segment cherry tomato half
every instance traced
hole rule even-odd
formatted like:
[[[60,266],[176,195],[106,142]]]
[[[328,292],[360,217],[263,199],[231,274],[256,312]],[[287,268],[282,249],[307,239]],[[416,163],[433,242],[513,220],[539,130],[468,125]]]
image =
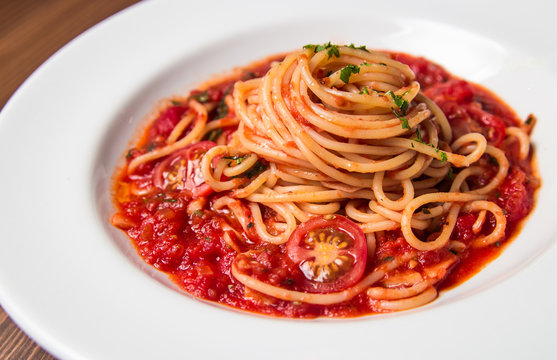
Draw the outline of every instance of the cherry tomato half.
[[[305,278],[301,285],[305,291],[323,293],[339,291],[354,285],[364,274],[367,256],[367,250],[365,234],[359,226],[345,217],[338,215],[327,217],[318,216],[310,218],[307,222],[300,224],[290,237],[287,246],[287,253],[291,260],[298,265]]]
[[[210,185],[206,184],[201,172],[200,167],[201,158],[208,150],[217,145],[210,141],[203,141],[188,146],[175,152],[156,166],[153,177],[154,181],[154,185],[163,190],[189,190],[194,197],[202,197],[210,195],[213,191]]]

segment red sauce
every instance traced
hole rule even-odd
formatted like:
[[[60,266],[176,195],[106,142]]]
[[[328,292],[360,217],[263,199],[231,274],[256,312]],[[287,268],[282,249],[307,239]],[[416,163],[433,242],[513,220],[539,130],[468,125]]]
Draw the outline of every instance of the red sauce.
[[[151,187],[155,162],[143,165],[131,176],[127,175],[125,169],[116,177],[113,196],[119,212],[115,216],[145,261],[168,275],[178,286],[194,296],[244,310],[276,316],[300,318],[327,317],[350,317],[374,313],[373,304],[363,292],[348,302],[324,306],[278,300],[245,288],[230,275],[230,266],[238,253],[224,241],[222,227],[225,220],[241,232],[241,227],[229,216],[205,210],[188,215],[187,206],[192,200],[192,194],[187,191],[155,192],[145,196],[132,195],[133,190]],[[454,77],[441,67],[422,58],[396,53],[391,57],[410,65],[424,91],[443,109],[456,132],[482,131],[489,142],[504,149],[510,162],[510,169],[506,179],[490,196],[506,213],[508,223],[506,239],[491,246],[466,250],[460,261],[439,285],[439,289],[454,287],[472,276],[500,254],[505,245],[518,231],[520,221],[531,211],[534,204],[534,193],[540,182],[533,174],[531,155],[527,160],[519,160],[517,143],[501,144],[501,131],[521,121],[509,107],[496,96],[479,86]],[[240,245],[248,260],[253,260],[255,265],[250,268],[251,276],[271,284],[295,290],[296,284],[303,274],[286,254],[284,245],[261,245],[254,231],[248,231]],[[187,109],[185,105],[175,104],[161,110],[136,147],[128,151],[127,162],[161,143]],[[376,259],[368,262],[368,270],[383,259],[412,251],[399,230],[386,232],[377,239]],[[190,96],[204,96],[217,105],[210,115],[211,119],[232,115],[224,104],[224,96],[230,92],[234,83],[233,79],[215,85],[204,91],[193,91]],[[460,214],[452,238],[469,244],[475,236],[471,229],[475,219],[474,214]],[[447,249],[437,251],[419,252],[414,265],[416,270],[438,263],[453,255]],[[269,62],[245,70],[238,78],[243,79],[262,76],[269,67]],[[485,177],[494,175],[497,168],[486,159],[479,162],[485,169]],[[212,193],[207,200],[211,202],[220,195]],[[481,178],[474,179],[478,185],[487,180]]]

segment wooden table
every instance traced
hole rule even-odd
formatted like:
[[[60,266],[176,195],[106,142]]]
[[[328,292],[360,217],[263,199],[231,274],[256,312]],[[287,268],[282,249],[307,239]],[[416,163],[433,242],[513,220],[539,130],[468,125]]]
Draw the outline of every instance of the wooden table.
[[[76,36],[107,17],[133,4],[136,0],[0,0],[0,108],[2,108],[17,88],[35,69],[57,50]],[[11,320],[1,307],[0,309],[0,359],[54,359],[21,331]]]

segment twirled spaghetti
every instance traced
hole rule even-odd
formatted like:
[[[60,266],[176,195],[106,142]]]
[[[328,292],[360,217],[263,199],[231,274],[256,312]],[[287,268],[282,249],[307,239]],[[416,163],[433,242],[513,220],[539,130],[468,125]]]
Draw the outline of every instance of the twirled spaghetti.
[[[145,260],[170,273],[185,290],[200,297],[258,312],[297,317],[316,316],[351,316],[364,313],[403,310],[433,301],[441,284],[462,281],[466,274],[451,278],[451,274],[465,272],[467,259],[493,256],[519,221],[531,210],[534,192],[539,182],[532,172],[530,135],[536,119],[530,115],[524,124],[504,104],[478,86],[453,78],[445,70],[421,58],[371,51],[364,47],[328,45],[310,45],[272,61],[263,61],[163,105],[144,138],[128,153],[126,166],[116,182],[115,199],[120,210],[111,221],[127,231]]]

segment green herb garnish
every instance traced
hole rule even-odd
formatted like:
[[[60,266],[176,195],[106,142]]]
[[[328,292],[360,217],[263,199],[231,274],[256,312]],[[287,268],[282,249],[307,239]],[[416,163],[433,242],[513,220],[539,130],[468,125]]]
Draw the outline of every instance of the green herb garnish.
[[[416,137],[413,139],[418,142],[423,143],[422,137],[419,128],[416,128]]]
[[[145,150],[146,148],[146,152],[150,152],[154,150],[156,146],[155,145],[153,142],[151,142],[146,146]]]
[[[303,46],[304,49],[312,49],[316,53],[325,50],[327,50],[328,58],[329,59],[333,56],[337,57],[341,57],[340,56],[339,50],[337,45],[333,45],[330,41],[328,43],[321,45],[310,44],[306,45]]]
[[[204,91],[202,92],[201,92],[192,96],[194,99],[201,103],[205,103],[209,101],[209,96],[208,91]]]
[[[390,94],[390,95],[398,108],[399,108],[401,115],[402,116],[406,115],[409,106],[409,102],[402,97],[401,95],[397,95],[392,92],[393,91],[389,91],[385,94]]]
[[[267,170],[268,166],[268,165],[263,164],[262,162],[258,160],[245,174],[250,179],[258,175],[264,171]]]
[[[223,118],[228,115],[229,110],[223,96],[223,100],[220,101],[218,105],[216,110],[216,114],[213,120],[215,120]]]
[[[349,79],[351,75],[352,74],[356,74],[360,72],[360,67],[356,65],[350,64],[349,64],[340,71],[340,79],[347,84],[349,83]]]
[[[384,258],[383,257],[382,262],[389,262],[394,260],[395,258],[392,256],[388,256]]]
[[[446,162],[448,160],[448,156],[445,152],[441,151],[440,154],[441,162]]]
[[[530,113],[525,121],[525,124],[528,125],[530,125],[534,119],[534,116],[531,114]]]
[[[235,164],[241,164],[247,157],[247,155],[237,155],[233,156],[226,156],[222,158],[224,159],[233,160],[237,163]],[[229,165],[233,162],[231,162],[227,165],[231,166]]]
[[[215,142],[223,132],[222,128],[218,128],[211,131],[207,134],[206,139],[209,141]]]
[[[358,47],[356,47],[352,42],[348,47],[353,49],[357,49],[362,50],[368,52],[369,52],[366,48],[366,46],[365,45]]]
[[[171,99],[173,100],[170,100],[172,105],[176,106],[180,106],[183,104],[179,101],[175,100]]]
[[[360,94],[364,94],[368,95],[370,94],[368,90],[367,86],[364,86],[360,92]]]
[[[499,166],[498,162],[496,158],[491,156],[492,155],[487,155],[488,157],[489,164],[490,163],[496,166]]]
[[[453,180],[454,175],[453,172],[453,168],[451,167],[449,167],[448,176],[449,180]]]

